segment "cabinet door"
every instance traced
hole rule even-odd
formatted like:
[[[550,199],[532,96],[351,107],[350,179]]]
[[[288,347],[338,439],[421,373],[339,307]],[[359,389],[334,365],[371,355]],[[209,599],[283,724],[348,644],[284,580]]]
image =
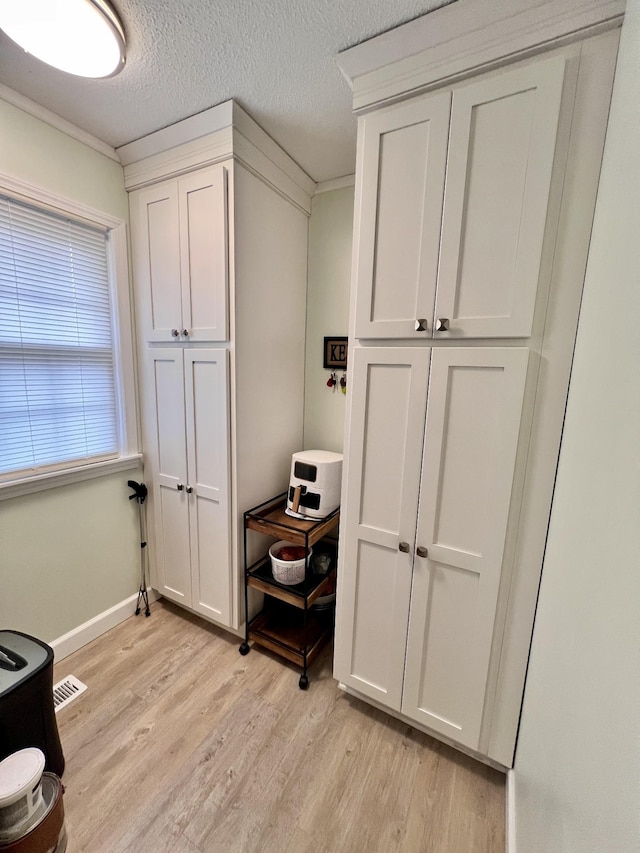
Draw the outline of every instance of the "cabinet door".
[[[155,530],[155,553],[158,587],[162,594],[181,604],[191,605],[191,588],[188,496],[186,492],[187,476],[183,358],[182,349],[161,348],[148,351],[147,388],[149,406],[153,405],[152,418],[153,424],[149,424],[153,475],[153,495]]]
[[[361,119],[359,141],[361,162],[359,221],[356,225],[355,249],[357,258],[356,336],[362,338],[398,338],[430,335],[435,294],[446,160],[450,101],[450,92],[440,95],[417,98]],[[426,320],[427,331],[416,332],[416,319]]]
[[[222,164],[180,178],[178,184],[180,223],[180,254],[182,293],[182,337],[197,341],[225,341],[228,337],[227,300],[228,284],[227,274],[228,270],[227,170]]]
[[[351,428],[346,449],[347,465],[346,501],[341,514],[341,546],[335,662],[335,678],[394,710],[400,710],[411,580],[430,349],[400,348],[355,348],[353,354]]]
[[[528,337],[531,333],[542,251],[564,75],[564,58],[554,58],[455,89],[453,96],[436,311],[436,337]],[[449,332],[437,332],[439,318],[449,320]]]
[[[179,331],[182,327],[180,280],[179,208],[176,181],[167,181],[139,191],[132,194],[132,219],[137,301],[137,310],[143,338],[148,341],[166,342],[175,339],[171,330]]]
[[[416,546],[428,549],[428,556],[415,558],[402,711],[408,716],[466,746],[478,748],[498,590],[502,566],[529,352],[524,348],[433,349],[423,459]]]
[[[218,349],[189,349],[184,352],[188,459],[188,490],[191,555],[192,597],[191,605],[194,610],[223,624],[229,625],[231,618],[231,569],[229,499],[230,458],[228,389],[229,379],[227,350]]]

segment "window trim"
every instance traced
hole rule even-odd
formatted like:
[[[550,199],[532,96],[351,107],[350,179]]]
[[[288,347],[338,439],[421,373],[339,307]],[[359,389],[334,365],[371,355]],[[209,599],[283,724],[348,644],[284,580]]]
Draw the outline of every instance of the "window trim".
[[[4,174],[0,172],[0,192],[15,199],[92,226],[97,226],[108,231],[108,263],[109,285],[112,308],[112,335],[117,399],[119,452],[117,458],[90,463],[64,464],[58,469],[31,475],[22,471],[0,483],[0,500],[72,483],[141,465],[142,456],[139,449],[139,438],[133,317],[128,258],[127,233],[128,227],[126,222],[103,212]]]

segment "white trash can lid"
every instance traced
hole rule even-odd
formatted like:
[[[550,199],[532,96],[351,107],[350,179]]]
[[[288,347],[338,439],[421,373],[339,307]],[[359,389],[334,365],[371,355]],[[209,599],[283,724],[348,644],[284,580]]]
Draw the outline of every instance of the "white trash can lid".
[[[27,792],[31,790],[38,784],[45,767],[45,757],[42,751],[35,747],[28,747],[12,754],[0,762],[0,808],[8,806],[15,802]]]

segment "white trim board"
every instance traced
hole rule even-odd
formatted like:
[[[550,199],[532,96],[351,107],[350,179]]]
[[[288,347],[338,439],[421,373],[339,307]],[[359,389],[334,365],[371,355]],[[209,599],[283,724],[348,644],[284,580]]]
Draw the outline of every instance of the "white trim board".
[[[111,460],[106,460],[36,475],[32,477],[26,477],[16,480],[0,483],[0,501],[59,487],[101,476],[105,476],[127,470],[132,470],[141,466],[143,462],[142,454],[136,454],[129,456],[125,456]]]
[[[516,826],[515,803],[515,770],[509,769],[506,774],[505,805],[505,853],[516,853]]]
[[[70,137],[84,144],[116,162],[121,162],[114,148],[91,134],[59,116],[36,102],[19,93],[3,84],[0,84],[0,98],[28,114],[46,123]]]
[[[59,662],[65,658],[127,619],[135,613],[135,608],[138,596],[137,592],[50,643],[54,651],[55,662]],[[162,597],[154,590],[149,587],[148,593],[150,604]],[[145,618],[143,610],[139,615],[140,620]],[[153,618],[153,610],[152,610],[149,618]]]

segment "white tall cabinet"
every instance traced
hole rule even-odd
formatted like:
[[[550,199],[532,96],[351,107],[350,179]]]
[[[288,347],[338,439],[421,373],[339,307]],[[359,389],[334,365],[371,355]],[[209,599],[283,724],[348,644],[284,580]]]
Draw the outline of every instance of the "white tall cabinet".
[[[238,631],[243,622],[241,528],[243,511],[287,486],[291,454],[302,447],[303,380],[307,243],[307,222],[314,183],[235,103],[227,103],[119,149],[130,197],[135,296],[146,481],[149,487],[149,544],[152,586],[164,596],[222,626]]]
[[[355,80],[356,102],[377,106],[359,117],[352,302],[335,663],[335,676],[348,691],[500,767],[511,766],[553,485],[616,54],[617,31],[613,28],[560,48],[539,47],[533,56],[451,82],[425,87],[426,92],[385,105],[382,95],[403,77],[374,75],[378,88]]]

